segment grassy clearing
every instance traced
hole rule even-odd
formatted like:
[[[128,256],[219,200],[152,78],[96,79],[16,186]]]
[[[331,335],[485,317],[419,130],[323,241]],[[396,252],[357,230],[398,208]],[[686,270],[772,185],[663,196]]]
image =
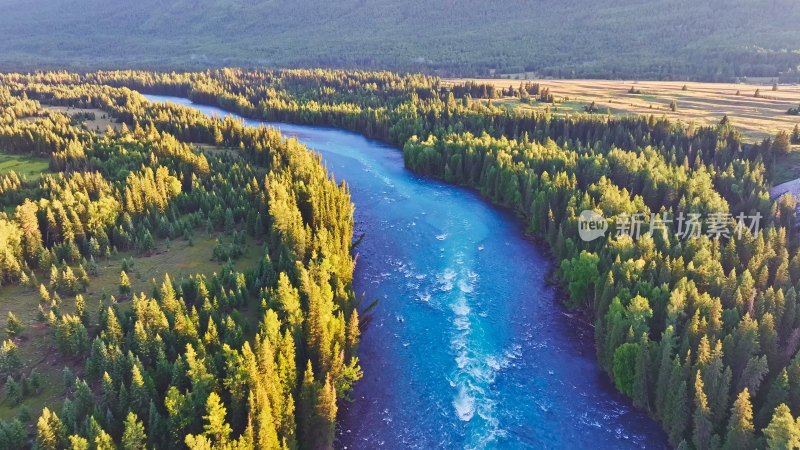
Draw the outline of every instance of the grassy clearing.
[[[88,119],[81,122],[82,127],[87,130],[96,132],[102,135],[105,134],[106,130],[109,126],[116,131],[121,130],[121,124],[109,117],[105,111],[93,108],[76,108],[72,107],[43,105],[43,110],[52,113],[61,113],[71,117],[77,114],[84,114],[93,113],[95,116],[94,120]]]
[[[201,143],[193,143],[192,145],[198,150],[208,156],[212,157],[221,156],[227,154],[239,158],[240,154],[238,148],[227,147],[217,146]]]
[[[580,101],[570,100],[568,101],[561,102],[555,105],[551,108],[551,112],[564,114],[584,113],[588,104]],[[601,108],[601,113],[606,114],[606,108]]]
[[[133,256],[134,261],[133,270],[128,272],[134,293],[152,293],[153,279],[160,285],[167,272],[174,281],[195,274],[212,274],[220,269],[223,264],[210,258],[218,235],[196,232],[192,235],[193,245],[182,239],[171,242],[168,249],[164,241],[159,242],[158,247],[147,256],[141,255],[136,256],[133,252],[120,253],[114,257],[98,261],[99,270],[97,276],[93,277],[87,291],[84,295],[89,306],[99,304],[104,288],[111,296],[118,293],[119,280],[123,259]],[[252,266],[258,261],[262,250],[260,246],[252,244],[247,246],[245,255],[236,261],[236,265],[244,268]],[[224,243],[231,241],[226,237],[219,239]]]
[[[774,178],[773,185],[777,185],[791,180],[797,178],[800,173],[800,146],[795,145],[790,153],[780,159],[774,169]]]
[[[36,180],[44,173],[48,172],[49,168],[49,164],[48,160],[41,158],[35,158],[28,155],[20,155],[4,153],[0,150],[0,176],[12,171],[16,172],[21,178],[24,177],[30,180]]]
[[[83,294],[92,319],[96,321],[99,304],[104,291],[111,295],[117,295],[123,259],[133,258],[133,269],[128,272],[134,293],[152,293],[153,279],[160,285],[168,272],[173,281],[196,274],[210,275],[220,270],[224,263],[210,259],[218,234],[196,230],[192,237],[192,245],[185,239],[173,240],[167,248],[167,241],[158,241],[155,250],[145,255],[139,255],[132,252],[120,252],[109,258],[98,259],[98,274],[92,277],[87,291]],[[23,407],[27,407],[35,419],[46,404],[58,411],[65,396],[62,379],[62,369],[68,365],[76,376],[82,376],[84,370],[81,360],[63,356],[57,351],[48,327],[36,321],[39,301],[39,290],[24,286],[5,286],[0,289],[0,324],[4,325],[9,311],[13,312],[25,325],[24,331],[14,339],[19,347],[25,365],[24,374],[34,369],[43,376],[42,388],[38,396],[25,398],[20,405],[12,405],[4,396],[0,398],[0,419],[10,419],[18,416]],[[237,267],[244,269],[254,267],[262,255],[263,247],[248,237],[244,254],[234,262]],[[66,313],[74,313],[74,298],[63,296],[62,311]],[[46,274],[36,273],[40,282],[47,283]],[[218,236],[223,244],[230,243],[230,236]],[[124,309],[131,303],[125,299],[120,305]],[[90,329],[90,337],[97,330]],[[256,314],[244,315],[257,318]]]

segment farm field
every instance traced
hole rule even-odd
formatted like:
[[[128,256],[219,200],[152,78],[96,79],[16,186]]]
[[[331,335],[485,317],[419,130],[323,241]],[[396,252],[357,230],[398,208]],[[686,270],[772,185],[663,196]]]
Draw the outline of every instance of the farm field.
[[[504,104],[514,107],[544,109],[549,106],[552,112],[564,114],[583,113],[584,107],[594,101],[602,112],[608,110],[614,115],[643,114],[665,115],[671,119],[700,124],[717,124],[726,114],[748,140],[757,141],[783,130],[790,131],[800,122],[800,117],[786,114],[787,110],[800,106],[800,85],[780,85],[777,91],[772,91],[772,84],[747,84],[662,81],[576,80],[473,79],[475,82],[492,84],[498,87],[518,86],[522,82],[538,82],[544,88],[549,88],[555,98],[556,104],[536,103],[529,105],[520,103],[517,98],[492,99],[493,104]],[[677,104],[677,110],[672,112],[670,105],[674,100]],[[463,82],[467,79],[452,79],[451,82]],[[640,93],[629,93],[632,87]],[[757,89],[760,97],[754,97]]]

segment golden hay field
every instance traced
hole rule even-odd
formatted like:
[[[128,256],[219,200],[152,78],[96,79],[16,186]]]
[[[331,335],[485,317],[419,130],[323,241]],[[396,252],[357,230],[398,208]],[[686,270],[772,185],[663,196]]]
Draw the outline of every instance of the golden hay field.
[[[584,106],[594,101],[601,110],[609,109],[612,114],[646,114],[665,115],[672,119],[701,124],[717,123],[726,114],[749,140],[759,140],[783,130],[791,131],[800,121],[800,116],[787,115],[786,110],[800,106],[800,86],[780,85],[778,91],[773,91],[771,85],[681,82],[596,80],[528,80],[550,89],[557,103],[549,107],[553,113],[584,113]],[[511,107],[542,109],[548,106],[542,103],[522,104],[515,98],[493,100],[494,104],[506,104]],[[490,83],[498,87],[517,86],[526,81],[506,79],[474,79],[479,83]],[[677,103],[677,111],[671,111],[670,105],[673,100]],[[628,93],[632,86],[641,93],[635,94]],[[754,97],[756,89],[760,89],[760,97]],[[461,79],[448,81],[468,81]]]

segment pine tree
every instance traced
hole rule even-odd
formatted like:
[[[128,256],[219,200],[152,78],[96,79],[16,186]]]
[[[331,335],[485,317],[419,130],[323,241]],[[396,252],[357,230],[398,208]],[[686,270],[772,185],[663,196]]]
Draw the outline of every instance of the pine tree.
[[[317,396],[318,386],[314,379],[314,375],[310,360],[309,359],[304,373],[300,393],[300,407],[298,411],[299,420],[298,424],[301,442],[306,442],[308,445],[313,446],[315,429],[316,428],[315,411],[317,403]]]
[[[9,310],[5,329],[6,337],[13,337],[21,333],[24,327],[21,321]]]
[[[84,291],[88,288],[90,281],[89,276],[83,263],[78,265],[76,277],[76,283],[75,291]]]
[[[319,426],[323,437],[322,447],[331,448],[335,435],[335,423],[337,411],[337,396],[336,391],[328,376],[319,394],[316,411],[320,422]]]
[[[104,372],[102,378],[103,407],[111,407],[116,400],[118,393],[115,387],[112,379],[108,372]]]
[[[25,258],[30,266],[34,266],[38,264],[38,257],[42,248],[42,237],[38,221],[37,214],[38,208],[37,204],[26,198],[24,203],[17,207],[15,215],[20,225],[22,233],[22,245]]]
[[[695,401],[694,424],[693,437],[692,441],[697,449],[708,449],[713,431],[711,420],[711,412],[708,405],[708,401],[704,390],[704,386],[700,371],[696,372],[695,389]]]
[[[276,448],[280,447],[279,441],[276,428],[276,420],[280,418],[274,416],[269,402],[263,402],[257,410],[251,410],[251,417],[255,417],[255,427],[257,431],[255,438],[255,443],[257,448]],[[261,394],[267,394],[262,388]]]
[[[65,436],[71,435],[77,431],[77,426],[78,420],[72,399],[65,399],[62,405],[62,409],[59,417],[63,423],[65,432],[64,431]]]
[[[789,391],[790,389],[787,368],[783,368],[771,385],[763,404],[757,415],[756,425],[758,429],[766,426],[776,408],[781,404],[789,402]]]
[[[712,420],[715,429],[722,429],[725,424],[726,415],[725,412],[729,409],[732,374],[730,367],[725,367],[718,379],[714,381],[715,375],[707,377],[708,383],[707,392],[711,394],[709,389],[714,387],[715,391],[709,402],[710,409],[713,413]],[[722,365],[721,357],[713,365]],[[714,368],[715,374],[719,372],[717,368]],[[713,384],[716,386],[711,386]]]
[[[212,350],[212,351],[220,347],[220,342],[219,337],[215,323],[213,320],[208,320],[208,326],[206,332],[204,336],[204,343],[207,349]]]
[[[657,369],[658,377],[656,382],[655,409],[658,415],[663,419],[665,415],[668,396],[668,390],[670,386],[670,377],[672,373],[673,356],[674,348],[674,328],[669,325],[662,335],[660,346],[660,358]]]
[[[143,321],[137,320],[134,325],[134,329],[132,341],[132,349],[137,353],[142,354],[146,354],[148,351],[148,338],[147,333],[144,328]]]
[[[360,333],[358,311],[354,308],[347,323],[346,338],[346,342],[347,356],[352,356],[356,354],[357,347],[360,337]]]
[[[156,406],[153,400],[150,401],[148,416],[148,420],[149,420],[147,429],[148,433],[148,444],[150,448],[162,448],[167,446],[167,442],[165,438],[167,433],[166,424],[163,417]]]
[[[83,324],[87,327],[91,325],[87,309],[86,308],[86,303],[84,297],[78,293],[75,298],[75,304],[76,314],[80,319]]]
[[[94,439],[95,445],[97,450],[116,450],[116,445],[115,445],[112,437],[104,430],[100,430],[99,435]]]
[[[74,403],[78,417],[83,417],[90,413],[94,406],[94,397],[86,381],[81,379],[82,380],[76,380],[75,387],[76,385],[76,391],[74,397]]]
[[[192,435],[190,434],[185,436],[185,443],[189,450],[213,450],[214,448],[211,443],[209,439],[205,436],[201,435]]]
[[[769,370],[766,356],[756,357],[756,356],[751,357],[742,373],[736,390],[739,391],[746,388],[749,392],[758,393],[761,383]]]
[[[749,392],[746,387],[738,396],[731,409],[731,413],[724,448],[731,450],[746,450],[752,448],[754,436],[754,428],[752,420],[753,415]]]
[[[673,403],[673,409],[670,413],[671,420],[671,424],[669,432],[669,440],[673,445],[677,445],[683,440],[688,428],[689,420],[688,389],[686,381],[681,381],[678,390],[674,393],[675,397]]]
[[[87,439],[83,437],[76,435],[70,435],[69,440],[70,450],[89,450],[90,447]]]
[[[147,438],[143,424],[134,412],[129,412],[124,422],[124,431],[121,440],[121,446],[123,450],[141,450],[145,449],[145,445]]]
[[[646,333],[643,333],[641,338],[635,363],[635,371],[634,380],[632,388],[632,397],[636,406],[642,408],[650,410],[650,373],[651,369],[650,352],[650,342]]]
[[[232,431],[226,420],[226,409],[222,403],[220,397],[213,391],[208,397],[206,404],[206,410],[207,414],[203,417],[208,423],[204,426],[205,434],[215,446],[217,448],[226,448],[229,444],[229,436]]]
[[[175,291],[168,273],[165,275],[165,279],[161,286],[160,293],[161,291],[161,306],[165,313],[174,315],[178,311],[180,306],[177,301]]]
[[[632,343],[626,343],[618,347],[614,353],[613,364],[613,376],[617,389],[629,396],[632,396],[635,377],[636,375],[636,360],[639,353],[639,345]]]
[[[291,282],[285,272],[281,272],[279,276],[277,290],[275,298],[278,310],[284,314],[293,332],[299,331],[298,328],[302,323],[303,319],[299,293],[297,289],[292,286]]]
[[[226,208],[224,222],[225,231],[229,233],[232,232],[235,226],[235,222],[233,214],[233,212],[230,208]]]
[[[11,375],[17,377],[23,366],[23,363],[18,346],[11,340],[7,338],[0,347],[0,375],[5,376]]]
[[[40,284],[39,290],[40,298],[40,304],[43,305],[49,305],[51,301],[51,297],[49,292],[47,289],[44,285],[45,284]]]
[[[764,430],[764,434],[766,438],[767,445],[769,449],[793,449],[800,448],[800,421],[794,419],[788,406],[784,404],[780,404],[775,410],[770,423]]]
[[[114,409],[114,413],[119,417],[123,416],[129,407],[129,401],[130,397],[126,386],[123,381],[119,386],[118,393],[115,403],[112,399],[112,405]],[[110,430],[112,434],[117,435],[119,430],[112,429]]]
[[[138,366],[134,364],[132,370],[130,388],[130,408],[138,415],[144,416],[149,406],[150,394],[146,386],[144,378]]]
[[[780,130],[776,135],[774,141],[773,139],[772,148],[773,152],[779,155],[784,155],[789,153],[791,149],[790,135],[784,130]]]
[[[32,414],[29,405],[22,405],[19,411],[16,422],[27,424],[32,421]],[[18,447],[20,447],[23,445],[19,444]],[[25,435],[27,440],[27,432]]]
[[[254,231],[253,236],[258,239],[262,237],[264,232],[264,227],[262,217],[260,213],[260,212],[256,214],[256,215],[253,227],[254,227]]]
[[[127,274],[123,269],[120,274],[119,291],[121,295],[127,295],[131,293],[132,289],[131,283]]]
[[[20,419],[6,420],[0,421],[0,446],[5,449],[18,449],[25,448],[29,443],[29,439],[27,431],[23,426],[23,423],[27,423],[21,417]]]
[[[105,339],[107,343],[118,346],[122,345],[124,338],[124,334],[113,307],[108,307],[106,311],[105,318],[106,323],[105,328],[101,333],[101,336]]]
[[[153,237],[149,230],[144,230],[141,240],[140,245],[140,251],[144,253],[152,250],[155,246],[154,238]]]
[[[7,378],[5,385],[5,394],[6,398],[12,405],[16,405],[20,403],[22,399],[22,393],[19,384],[10,374]]]
[[[63,424],[56,414],[52,412],[45,406],[37,424],[37,435],[36,444],[38,449],[45,450],[55,450],[59,449],[64,445],[66,436]]]
[[[791,143],[796,145],[800,144],[800,125],[796,124],[793,130],[791,137]]]
[[[65,392],[69,392],[75,385],[76,378],[74,374],[71,369],[66,365],[62,371],[62,381],[63,387]]]
[[[173,444],[180,445],[184,443],[185,429],[193,423],[193,419],[187,399],[175,386],[171,386],[167,392],[164,402],[168,415],[167,423],[170,435],[171,435]]]

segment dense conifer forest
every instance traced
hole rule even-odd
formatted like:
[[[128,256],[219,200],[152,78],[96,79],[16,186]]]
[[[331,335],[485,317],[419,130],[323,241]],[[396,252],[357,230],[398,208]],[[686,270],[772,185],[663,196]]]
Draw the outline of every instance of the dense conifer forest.
[[[48,404],[35,422],[35,448],[171,448],[325,448],[332,443],[338,404],[361,374],[355,354],[360,332],[352,286],[352,207],[346,185],[332,181],[316,156],[293,140],[283,140],[276,130],[246,128],[237,122],[212,120],[185,108],[154,105],[129,89],[70,82],[67,75],[55,74],[54,83],[36,84],[33,79],[8,75],[0,83],[0,149],[49,159],[51,172],[36,180],[22,180],[12,172],[4,176],[4,213],[0,214],[0,278],[5,289],[20,283],[39,291],[39,321],[49,330],[58,353],[79,360],[78,371],[64,370],[67,398],[59,408]],[[119,291],[105,293],[99,304],[87,304],[82,295],[102,260],[122,251],[149,252],[157,239],[191,240],[195,230],[205,228],[233,234],[232,246],[214,249],[214,257],[227,262],[219,273],[153,281],[152,292],[134,292],[125,269],[119,274]],[[0,360],[5,396],[15,404],[39,390],[41,375],[23,363],[20,347],[29,343],[13,339],[25,324],[9,314]],[[120,131],[107,130],[104,134],[84,129],[65,114],[53,113],[38,117],[41,103],[99,107],[124,123]],[[0,448],[25,448],[29,440],[21,419],[0,422]],[[233,262],[246,235],[263,243],[263,253],[256,266],[240,268]],[[221,144],[244,148],[239,154],[218,153],[214,158],[194,150],[187,142]]]
[[[551,253],[567,307],[578,310],[594,323],[597,359],[619,389],[662,424],[673,446],[684,448],[784,448],[800,443],[800,246],[792,197],[771,201],[768,192],[776,157],[786,151],[788,135],[746,144],[728,119],[712,127],[696,127],[653,117],[567,116],[500,108],[471,99],[495,96],[492,87],[479,84],[446,85],[430,76],[315,70],[257,71],[224,70],[195,73],[99,72],[82,75],[64,72],[1,76],[0,149],[49,158],[52,173],[32,182],[9,174],[1,182],[6,213],[0,219],[0,268],[4,284],[39,285],[41,318],[63,354],[86,355],[81,373],[60,410],[44,409],[36,424],[37,447],[96,448],[181,445],[197,448],[258,447],[315,448],[331,446],[338,402],[361,375],[356,354],[359,335],[358,303],[352,291],[352,210],[346,186],[329,179],[317,156],[273,130],[246,128],[232,119],[209,119],[187,108],[147,102],[138,92],[183,96],[254,118],[345,128],[401,147],[409,170],[475,189],[488,200],[512,210]],[[131,293],[126,272],[120,274],[119,290],[99,305],[85,305],[81,296],[96,261],[122,249],[148,250],[154,237],[178,239],[203,226],[263,239],[264,252],[257,267],[238,268],[231,258],[220,275],[161,280],[150,293]],[[590,243],[579,238],[578,215],[588,209],[609,218],[612,231],[620,227],[625,214],[665,220],[694,214],[760,218],[760,225],[681,237],[675,221],[660,230],[643,227],[638,239],[612,232]],[[102,134],[81,128],[61,113],[35,117],[41,104],[98,108],[126,126]],[[17,344],[10,338],[3,344],[0,362],[8,394],[35,376],[14,358]],[[0,438],[14,446],[26,441],[25,430],[17,420],[2,422]],[[187,143],[202,143],[239,150],[214,157],[196,151]],[[511,95],[540,97],[546,88],[531,84],[514,89]],[[259,310],[259,324],[248,328],[238,309]],[[20,326],[9,316],[7,329]]]

